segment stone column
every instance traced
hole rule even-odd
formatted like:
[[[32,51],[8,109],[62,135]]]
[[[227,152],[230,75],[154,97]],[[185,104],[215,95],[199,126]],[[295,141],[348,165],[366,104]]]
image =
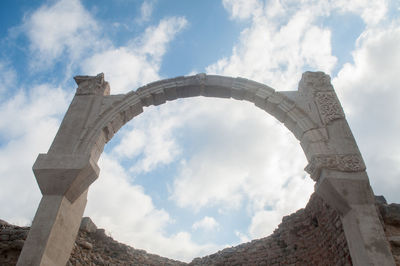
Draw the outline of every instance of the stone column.
[[[72,204],[65,196],[57,195],[44,195],[42,198],[26,241],[18,260],[17,266],[36,265],[48,266],[61,265],[65,265],[69,259],[79,228],[80,223],[86,204],[86,200],[87,192],[85,192]]]
[[[366,168],[339,101],[331,84],[329,76],[321,72],[314,73],[305,72],[300,83],[299,92],[302,97],[300,103],[309,108],[303,108],[310,112],[320,127],[320,131],[324,132],[325,138],[302,140],[302,145],[309,163],[305,170],[310,173],[311,178],[316,181],[315,190],[325,201],[340,213],[343,226],[353,264],[362,266],[369,265],[395,265],[394,260],[375,207],[374,195],[370,186]]]
[[[65,116],[58,132],[47,154],[40,154],[32,168],[43,196],[39,205],[26,241],[19,257],[18,266],[34,265],[47,266],[63,266],[67,263],[75,241],[86,204],[88,188],[97,178],[99,174],[99,168],[96,163],[98,156],[93,156],[92,151],[78,151],[81,144],[81,136],[83,129],[87,128],[98,115],[104,96],[109,94],[109,88],[108,83],[104,82],[103,75],[101,74],[95,77],[76,77],[75,79],[78,84],[77,92]]]
[[[395,265],[393,257],[381,223],[378,217],[372,190],[369,184],[368,177],[365,171],[357,173],[349,173],[332,170],[322,170],[320,180],[316,185],[316,192],[323,197],[326,202],[338,210],[341,216],[344,231],[352,259],[354,265]]]

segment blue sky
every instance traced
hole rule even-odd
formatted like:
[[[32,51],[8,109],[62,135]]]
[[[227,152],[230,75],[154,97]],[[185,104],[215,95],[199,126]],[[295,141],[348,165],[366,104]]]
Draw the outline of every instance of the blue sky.
[[[296,90],[303,71],[324,71],[330,75],[366,163],[372,187],[376,194],[383,194],[391,202],[400,202],[400,141],[398,137],[400,130],[400,93],[398,89],[400,82],[400,6],[398,1],[380,0],[325,1],[261,0],[184,1],[140,0],[90,1],[86,0],[36,1],[18,1],[0,2],[0,183],[0,214],[0,218],[17,224],[30,224],[41,196],[31,169],[37,155],[47,151],[76,89],[72,76],[104,73],[111,86],[111,94],[126,93],[155,80],[201,72],[253,79],[279,90]],[[285,216],[304,206],[313,191],[313,182],[304,171],[306,161],[298,141],[279,122],[251,104],[232,100],[194,98],[169,102],[163,106],[146,108],[144,113],[125,125],[107,146],[99,162],[102,174],[90,189],[85,215],[90,216],[99,227],[106,228],[115,239],[150,252],[185,261],[214,252],[221,248],[269,235]]]

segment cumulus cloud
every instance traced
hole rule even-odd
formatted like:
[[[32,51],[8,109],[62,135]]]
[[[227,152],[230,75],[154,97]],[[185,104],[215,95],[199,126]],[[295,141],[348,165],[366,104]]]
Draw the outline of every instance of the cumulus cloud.
[[[132,39],[128,46],[116,47],[111,46],[107,39],[97,37],[98,23],[79,1],[66,1],[62,0],[49,5],[45,5],[27,16],[23,26],[27,33],[30,43],[30,52],[40,66],[52,64],[64,55],[69,56],[70,64],[80,64],[75,60],[85,52],[92,55],[81,67],[91,73],[98,63],[103,71],[112,73],[107,78],[120,80],[120,91],[134,88],[139,85],[157,79],[162,56],[166,51],[167,45],[186,24],[186,20],[181,17],[172,17],[161,20],[159,24],[147,28],[142,36]],[[65,111],[72,97],[62,89],[48,84],[44,84],[22,89],[11,99],[0,103],[0,135],[2,142],[0,149],[0,157],[2,161],[0,168],[1,179],[0,196],[1,202],[9,202],[17,190],[20,195],[18,200],[8,205],[1,205],[2,219],[19,224],[29,224],[40,199],[40,193],[31,169],[38,153],[46,153],[59,126],[61,116]],[[173,221],[165,210],[155,208],[151,199],[140,186],[129,184],[130,177],[117,161],[109,158],[105,153],[100,162],[102,170],[101,181],[96,182],[90,192],[87,212],[98,224],[108,230],[119,240],[137,247],[166,256],[183,260],[189,260],[196,254],[200,256],[215,250],[216,246],[211,244],[198,245],[191,238],[190,233],[183,231],[170,235],[165,233],[165,227]],[[144,149],[144,158],[134,171],[146,171],[155,164],[166,161],[178,151],[174,151],[172,145],[165,149],[164,142],[168,144],[168,137],[163,134],[169,132],[173,120],[171,125],[167,123],[151,136],[150,146],[152,150]],[[1,63],[1,80],[5,91],[10,89],[10,84],[14,83],[15,72],[8,65]],[[124,150],[120,144],[116,149],[124,157],[133,156],[142,146],[132,147],[131,138],[144,137],[139,131],[133,131],[126,139],[132,151]],[[98,42],[106,43],[106,48],[94,45]],[[89,53],[85,48],[94,48]],[[19,210],[16,215],[15,208]]]
[[[102,156],[99,162],[102,171],[98,180],[90,188],[87,207],[84,214],[92,217],[97,226],[107,229],[114,238],[118,240],[131,245],[136,248],[143,249],[149,252],[184,261],[189,261],[195,256],[202,256],[214,251],[219,247],[213,244],[197,244],[193,241],[190,232],[180,231],[175,234],[169,235],[166,231],[166,226],[173,222],[170,216],[165,210],[156,208],[153,203],[151,197],[145,194],[143,187],[131,183],[129,174],[125,170],[117,161],[105,153]]]
[[[309,177],[305,177],[298,174],[286,181],[288,183],[281,185],[283,186],[277,189],[280,191],[273,196],[274,203],[269,203],[271,207],[267,208],[256,208],[252,217],[248,230],[249,235],[251,239],[264,237],[270,235],[281,221],[283,216],[290,214],[299,209],[305,207],[306,203],[309,199],[310,194],[313,192],[313,182]],[[270,194],[262,196],[266,197],[266,201],[270,200]]]
[[[145,109],[145,113],[128,125],[115,137],[116,143],[100,160],[101,176],[90,189],[86,214],[92,217],[98,226],[106,228],[116,239],[140,248],[169,257],[188,261],[195,256],[201,256],[220,248],[212,243],[197,244],[188,231],[221,228],[213,217],[205,216],[190,227],[173,234],[168,234],[167,228],[173,221],[169,212],[156,206],[143,187],[133,184],[131,175],[151,171],[162,165],[179,162],[176,176],[170,185],[169,198],[178,206],[194,212],[210,207],[225,211],[242,208],[251,221],[247,229],[240,228],[233,233],[242,241],[268,235],[285,215],[304,206],[313,190],[313,182],[303,171],[306,161],[297,140],[281,125],[267,114],[248,103],[200,98],[172,102],[161,107]],[[362,17],[367,28],[359,38],[353,56],[354,62],[345,64],[333,81],[366,161],[372,184],[376,192],[388,195],[389,200],[398,201],[400,152],[397,134],[400,130],[396,114],[400,113],[396,100],[400,98],[397,89],[399,83],[400,55],[398,45],[400,38],[398,22],[384,27],[380,25],[388,12],[386,1],[300,1],[236,1],[224,0],[223,4],[231,18],[249,23],[232,49],[232,54],[209,65],[206,72],[236,76],[242,76],[264,82],[279,90],[295,89],[304,69],[322,70],[330,74],[337,61],[332,52],[331,43],[332,31],[319,22],[322,17],[327,17],[335,12],[354,13]],[[52,64],[65,55],[86,74],[105,72],[113,93],[123,93],[160,78],[159,73],[163,57],[174,37],[189,24],[184,17],[165,18],[122,46],[113,45],[111,41],[98,36],[101,24],[76,0],[70,1],[62,0],[41,7],[26,17],[23,27],[27,32],[33,57],[38,63]],[[8,201],[19,190],[20,200],[1,208],[3,218],[12,222],[27,223],[32,216],[40,195],[30,169],[38,153],[47,150],[60,122],[60,115],[65,111],[71,96],[57,86],[42,84],[17,93],[9,100],[0,102],[0,134],[2,141],[0,148],[0,182],[0,202]],[[0,91],[14,84],[15,71],[5,63],[0,63]],[[146,21],[151,15],[151,1],[143,1],[142,18]],[[121,166],[123,160],[136,160],[130,171]],[[88,58],[81,63],[75,60],[83,55]],[[186,149],[195,150],[196,154],[186,154]]]
[[[196,153],[182,161],[172,187],[170,197],[179,206],[196,210],[212,206],[224,211],[241,208],[247,209],[249,216],[268,209],[275,215],[267,216],[268,224],[264,224],[264,230],[252,230],[251,237],[259,237],[267,232],[271,232],[278,223],[281,217],[305,205],[312,190],[313,183],[310,178],[305,178],[303,169],[306,164],[305,158],[298,143],[289,131],[275,121],[270,115],[248,103],[216,99],[199,99],[187,100],[185,104],[194,104],[196,111],[192,114],[188,108],[182,116],[186,117],[185,127],[190,133],[192,143],[196,140],[199,144]],[[242,205],[247,201],[247,206]]]
[[[240,242],[245,243],[243,242],[247,242],[251,240],[247,235],[240,232],[241,231],[236,230],[235,233],[235,234],[240,240]]]
[[[267,209],[270,215],[261,219],[252,219],[248,232],[239,232],[239,239],[245,239],[264,236],[275,228],[282,217],[305,205],[312,190],[313,181],[304,177],[305,158],[297,141],[291,133],[266,113],[250,103],[219,99],[197,98],[171,102],[159,107],[146,108],[143,114],[133,120],[116,140],[120,141],[111,151],[113,158],[128,159],[136,162],[132,169],[155,170],[159,165],[181,160],[176,177],[170,187],[170,197],[178,206],[196,211],[206,208],[214,207],[224,212],[242,207],[251,216],[258,216]],[[216,225],[206,218],[194,224],[192,229],[205,229],[207,222],[209,227]],[[193,147],[182,147],[182,134],[186,135],[185,143],[192,143]],[[185,154],[185,159],[181,159],[187,148],[197,151],[193,154]],[[143,167],[148,159],[154,161],[147,168]],[[163,160],[162,154],[168,154],[168,160]],[[112,186],[103,184],[106,190]],[[172,153],[176,149],[182,149],[177,153]],[[243,200],[247,200],[247,204],[243,206]],[[199,254],[195,252],[192,257]]]
[[[386,14],[388,10],[388,1],[382,0],[354,0],[350,1],[342,0],[337,1],[332,1],[333,7],[338,9],[341,12],[349,12],[354,13],[359,15],[368,26],[376,25],[384,19]]]
[[[129,126],[121,132],[121,141],[114,147],[112,152],[115,157],[122,159],[135,159],[136,163],[129,169],[134,173],[148,172],[153,170],[160,165],[168,164],[175,160],[181,152],[181,148],[178,144],[173,132],[182,126],[182,120],[175,115],[172,115],[177,112],[170,108],[156,108],[150,107],[151,111],[147,111],[142,115],[134,119],[134,126]]]
[[[113,94],[121,93],[136,89],[140,85],[148,83],[153,80],[158,80],[159,78],[157,66],[148,62],[143,54],[137,54],[125,47],[119,47],[95,54],[83,62],[82,71],[89,75],[95,75],[101,72],[105,73],[106,79],[111,83],[111,90]]]
[[[266,83],[279,90],[291,90],[295,89],[303,71],[308,70],[319,70],[330,74],[338,59],[332,54],[331,41],[331,29],[321,26],[320,19],[328,17],[335,13],[352,13],[361,16],[366,25],[375,25],[383,20],[387,12],[387,2],[383,0],[366,1],[362,0],[350,1],[267,1],[237,1],[223,0],[224,6],[233,19],[251,19],[251,25],[243,30],[240,36],[239,43],[233,47],[231,56],[222,58],[207,67],[207,72],[233,76],[240,75]]]
[[[72,61],[77,60],[80,55],[89,48],[93,49],[93,46],[97,45],[97,37],[98,25],[91,15],[82,5],[79,0],[62,0],[50,5],[44,5],[27,17],[23,26],[27,34],[30,41],[30,48],[34,55],[33,66],[50,64],[60,59],[63,54],[70,56]]]
[[[205,231],[209,231],[216,230],[219,228],[219,224],[213,217],[205,216],[204,218],[200,220],[195,222],[192,226],[193,231],[194,230],[198,230],[200,229]]]
[[[358,47],[353,53],[354,63],[345,64],[333,81],[346,112],[354,134],[365,159],[372,185],[376,193],[385,195],[391,201],[400,201],[398,194],[400,173],[399,165],[400,161],[400,143],[397,136],[400,131],[400,120],[396,114],[400,113],[398,102],[400,95],[398,88],[400,78],[397,71],[400,67],[400,52],[398,48],[400,41],[400,27],[398,22],[383,28],[372,28],[365,31],[358,40]]]
[[[212,73],[234,76],[242,76],[265,83],[279,90],[291,90],[295,89],[304,69],[317,69],[330,73],[336,63],[337,59],[332,55],[330,29],[322,27],[315,23],[318,12],[323,8],[316,7],[312,9],[304,8],[289,11],[294,14],[282,21],[282,18],[273,18],[266,16],[254,16],[252,20],[251,26],[242,31],[239,42],[233,49],[231,57],[221,58],[215,63],[207,67],[207,72]],[[264,10],[270,10],[268,4]],[[276,11],[280,8],[273,7]],[[239,4],[233,1],[233,5]],[[274,15],[278,11],[270,14]]]
[[[1,162],[0,169],[0,202],[8,202],[1,205],[1,214],[3,219],[22,225],[26,225],[30,223],[40,199],[40,192],[31,169],[38,153],[46,153],[56,132],[60,121],[59,117],[67,108],[69,96],[62,90],[49,84],[44,84],[32,88],[28,93],[21,90],[11,99],[0,104],[0,137],[2,145],[0,147],[0,158]],[[14,198],[17,192],[18,198]]]
[[[160,79],[158,72],[160,68],[162,56],[165,54],[168,43],[186,26],[187,22],[184,17],[169,17],[161,20],[157,26],[151,26],[146,29],[142,36],[133,39],[127,46],[115,47],[111,47],[101,52],[96,53],[92,56],[84,61],[82,65],[83,72],[93,75],[104,72],[108,81],[112,84],[112,93],[116,94],[136,89],[139,86]]]
[[[346,108],[350,109],[367,107],[366,102],[372,107],[372,101],[383,96],[373,98],[355,97],[360,92],[357,87],[367,92],[369,87],[377,87],[385,80],[397,82],[397,78],[391,76],[398,67],[395,63],[387,63],[391,53],[391,62],[398,62],[396,53],[393,49],[398,42],[396,30],[398,26],[392,26],[383,37],[380,33],[384,28],[372,29],[384,20],[387,10],[387,2],[378,0],[371,3],[364,1],[353,1],[349,2],[339,1],[326,2],[306,1],[299,2],[287,1],[266,1],[262,3],[255,1],[222,1],[232,19],[250,19],[251,25],[242,31],[239,41],[232,49],[232,55],[221,59],[207,67],[207,72],[233,76],[242,76],[266,83],[279,90],[291,90],[296,88],[301,74],[305,70],[322,70],[330,75],[338,59],[332,54],[331,41],[331,29],[323,26],[320,19],[328,17],[336,13],[351,13],[361,16],[366,25],[366,30],[358,41],[358,47],[353,56],[355,64],[346,64],[334,81],[337,87],[343,84],[348,90],[348,96],[343,96]],[[287,183],[278,182],[252,185],[256,178],[252,179],[249,173],[240,168],[237,172],[232,169],[232,173],[224,173],[219,176],[229,176],[223,184],[227,184],[222,190],[221,198],[230,198],[229,203],[241,202],[244,197],[251,198],[252,218],[248,233],[250,237],[260,237],[270,233],[279,222],[284,213],[288,213],[290,208],[299,208],[290,204],[290,200],[281,201],[281,197],[290,197],[297,188],[294,184],[304,183],[301,172],[287,174],[293,178]],[[197,205],[219,202],[218,193],[209,199],[202,195],[196,200],[189,197],[185,200],[184,188],[191,190],[191,175],[196,180],[216,180],[208,177],[200,168],[202,160],[196,156],[192,163],[195,170],[190,171],[191,161],[186,162],[182,168],[181,175],[175,182],[175,190],[173,196],[180,204]],[[389,132],[400,131],[393,125],[384,127],[383,123],[389,119],[383,117],[389,107],[383,107],[379,118],[384,129],[390,128]],[[303,188],[297,191],[301,195],[308,195],[303,198],[305,203],[312,190],[312,182],[308,182]],[[213,162],[217,162],[213,156],[215,152],[210,157],[214,159],[202,164],[216,172]],[[388,184],[394,184],[398,171],[394,170],[390,175]],[[380,146],[380,150],[384,149],[381,141],[374,139],[375,145],[370,145],[371,149]],[[272,175],[285,175],[285,170],[277,169],[273,172],[269,169]],[[395,156],[390,156],[386,166],[395,166]],[[290,154],[280,147],[273,150],[280,154]],[[368,135],[368,141],[378,129],[371,128]],[[274,138],[278,143],[283,140],[283,134]],[[380,86],[380,92],[384,89],[394,85]],[[382,73],[382,79],[375,77],[377,72]],[[393,92],[391,100],[396,99],[397,92]],[[217,191],[218,182],[210,189]],[[389,110],[393,113],[398,113],[398,110]],[[366,124],[364,111],[364,121],[359,123]],[[248,151],[245,156],[252,155]],[[268,195],[266,198],[259,195]],[[382,166],[379,170],[384,171]],[[263,172],[262,167],[259,172]]]

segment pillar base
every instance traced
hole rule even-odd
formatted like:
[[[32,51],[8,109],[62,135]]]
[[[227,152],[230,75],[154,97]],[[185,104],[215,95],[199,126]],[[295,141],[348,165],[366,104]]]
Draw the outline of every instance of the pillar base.
[[[83,194],[79,196],[77,200],[72,203],[64,196],[56,195],[44,195],[41,200],[32,225],[18,260],[17,266],[44,266],[65,265],[69,259],[79,228],[81,220],[87,201],[87,189]]]

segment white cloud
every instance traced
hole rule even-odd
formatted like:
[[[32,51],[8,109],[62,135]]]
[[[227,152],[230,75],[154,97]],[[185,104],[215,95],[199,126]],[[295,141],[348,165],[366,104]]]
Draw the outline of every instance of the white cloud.
[[[197,152],[182,162],[171,189],[170,198],[180,206],[196,211],[206,207],[216,207],[224,211],[234,208],[244,207],[251,216],[269,207],[275,216],[267,220],[269,223],[262,232],[271,232],[278,223],[278,218],[304,206],[313,190],[313,181],[309,178],[303,179],[306,161],[299,144],[287,129],[277,123],[270,115],[248,103],[229,100],[199,98],[183,101],[180,105],[191,105],[197,108],[185,108],[181,114],[175,114],[185,120],[185,128],[192,137],[187,141],[192,143],[197,142]],[[248,206],[243,206],[244,198],[248,200]],[[257,232],[252,232],[253,237],[261,235]]]
[[[126,92],[135,89],[141,85],[160,79],[158,72],[160,68],[162,56],[165,54],[168,43],[172,41],[176,34],[180,32],[185,26],[187,22],[185,18],[181,17],[173,17],[162,19],[157,26],[148,27],[143,34],[143,35],[130,41],[130,45],[119,47],[111,47],[101,52],[96,53],[82,63],[82,71],[88,74],[93,75],[101,72],[105,73],[106,79],[111,83],[111,92],[114,94]]]
[[[262,2],[258,0],[222,0],[224,8],[228,10],[231,15],[232,18],[237,19],[248,19],[262,12],[263,6]]]
[[[213,217],[205,216],[204,218],[200,220],[195,222],[192,226],[193,231],[194,230],[198,230],[200,229],[205,231],[209,231],[218,230],[219,226],[219,224]]]
[[[240,240],[240,242],[245,243],[243,242],[247,242],[251,240],[246,234],[241,233],[241,232],[236,230],[235,233],[235,234]]]
[[[280,188],[276,188],[280,191],[273,197],[274,203],[269,203],[271,207],[269,208],[262,208],[260,207],[255,209],[251,222],[248,229],[250,235],[252,239],[264,237],[269,235],[276,229],[278,224],[280,224],[283,216],[291,214],[301,208],[304,208],[309,199],[310,196],[313,191],[314,182],[307,176],[304,178],[299,175],[297,175],[288,180],[286,184]],[[270,195],[267,193],[265,201],[268,202]]]
[[[123,237],[126,242],[130,237],[122,232],[130,232],[137,237],[153,232],[157,232],[161,233],[166,224],[170,221],[169,215],[163,210],[158,210],[154,207],[151,197],[145,194],[142,187],[130,184],[129,181],[130,177],[119,163],[104,153],[101,157],[99,164],[101,168],[101,174],[98,181],[91,187],[88,199],[88,206],[85,212],[91,216],[100,225],[104,226],[119,238]],[[108,216],[114,218],[109,220]]]
[[[159,64],[162,57],[166,53],[167,44],[173,40],[176,34],[183,30],[187,25],[187,20],[183,17],[169,17],[161,20],[159,24],[155,27],[149,27],[146,29],[144,34],[139,40],[140,45],[137,47],[137,51],[142,53],[148,56],[152,59],[153,63],[157,63]]]
[[[33,66],[46,64],[50,64],[55,60],[59,60],[64,53],[68,54],[72,60],[77,60],[82,53],[89,48],[93,49],[94,45],[98,45],[97,38],[98,25],[89,12],[86,11],[79,0],[62,0],[50,5],[44,5],[28,16],[24,23],[24,27],[31,43],[30,48],[35,56],[32,61]]]
[[[191,238],[190,233],[183,231],[170,235],[166,233],[166,226],[173,221],[165,210],[155,208],[151,198],[146,194],[141,186],[131,184],[130,177],[119,163],[104,152],[99,162],[100,167],[102,170],[99,179],[90,188],[88,199],[88,203],[85,214],[91,217],[98,227],[105,228],[109,231],[114,238],[130,245],[136,248],[143,249],[149,252],[168,257],[185,261],[189,261],[195,256],[201,256],[215,251],[218,247],[212,244],[206,244],[200,245],[195,243]]]
[[[21,90],[11,99],[0,104],[0,137],[2,144],[0,147],[0,176],[0,202],[8,204],[1,204],[1,212],[2,218],[10,222],[26,225],[30,223],[40,199],[41,195],[34,176],[31,169],[36,158],[39,153],[45,153],[48,149],[59,125],[59,116],[65,111],[69,97],[59,88],[55,88],[47,84],[34,87],[27,93]]]
[[[6,63],[1,61],[0,62],[0,93],[4,93],[7,89],[13,86],[15,86],[17,75],[14,69]]]
[[[137,20],[137,22],[141,23],[149,21],[151,17],[154,7],[154,1],[150,0],[144,0],[142,4],[140,9],[141,13],[140,19],[139,17]]]
[[[330,74],[337,61],[336,57],[332,55],[331,42],[331,29],[321,26],[320,19],[333,15],[337,12],[344,13],[353,13],[361,16],[367,25],[375,25],[383,20],[387,12],[387,2],[383,0],[366,1],[362,0],[348,1],[270,1],[237,1],[223,0],[224,6],[232,17],[239,20],[246,19],[251,19],[251,25],[243,30],[238,43],[233,47],[231,56],[222,58],[207,68],[206,72],[234,76],[242,76],[262,82],[280,90],[292,90],[296,88],[302,72],[306,70],[323,71]]]
[[[400,111],[398,101],[400,97],[398,86],[400,79],[398,72],[400,68],[400,52],[398,48],[400,41],[400,24],[396,22],[383,28],[374,28],[366,30],[359,38],[357,48],[353,53],[354,64],[349,63],[344,65],[333,82],[343,105],[354,134],[365,160],[371,183],[376,193],[385,195],[389,201],[400,201],[398,191],[400,187],[400,170],[399,166],[400,160],[400,144],[398,136],[400,129],[400,119],[398,115]]]
[[[110,82],[112,94],[122,93],[133,90],[142,85],[159,79],[158,70],[158,66],[154,65],[147,61],[144,55],[135,53],[125,47],[119,47],[95,54],[83,62],[82,71],[89,75],[95,75],[102,72],[105,73],[106,80]]]
[[[121,142],[116,145],[112,152],[114,156],[123,159],[135,159],[136,163],[129,169],[135,173],[148,172],[160,165],[168,164],[175,160],[181,152],[181,148],[178,144],[173,131],[182,126],[182,122],[180,118],[176,116],[176,111],[170,108],[161,108],[151,107],[133,121],[134,127],[127,126],[121,133]]]
[[[376,25],[384,19],[386,14],[388,10],[388,1],[384,0],[354,0],[350,1],[344,0],[340,0],[338,1],[336,0],[332,2],[333,7],[338,8],[342,12],[349,12],[357,14],[361,16],[361,17],[367,25]]]
[[[20,137],[29,133],[31,129],[36,127],[38,123],[44,121],[48,118],[56,118],[66,110],[68,98],[70,100],[72,95],[68,95],[60,88],[54,88],[48,84],[43,84],[31,88],[27,93],[21,89],[15,94],[13,98],[1,104],[0,109],[2,119],[0,121],[0,132],[5,139],[9,140]]]
[[[113,153],[117,156],[124,158],[125,157],[127,158],[131,158],[136,157],[142,153],[148,139],[144,131],[136,127],[134,130],[128,131],[123,129],[119,134],[122,138],[120,142],[113,148]]]
[[[227,212],[231,208],[244,207],[250,215],[258,215],[266,209],[270,209],[272,215],[263,220],[254,219],[248,230],[251,237],[260,237],[274,229],[282,217],[305,205],[313,189],[313,182],[310,178],[303,179],[306,162],[299,144],[287,129],[277,123],[270,115],[248,103],[229,100],[202,98],[175,101],[156,108],[146,108],[144,113],[133,120],[116,140],[122,139],[112,151],[114,158],[126,158],[139,160],[134,169],[143,161],[160,158],[160,154],[174,150],[172,147],[195,150],[196,154],[189,154],[178,169],[178,175],[170,186],[170,197],[177,205],[196,211],[206,207],[215,207]],[[167,164],[181,158],[176,154],[172,154],[171,160],[158,160],[148,168],[141,168],[151,170],[162,164]],[[180,137],[183,133],[188,136],[184,143],[191,143],[195,147],[183,147]],[[243,199],[248,199],[248,205],[243,206]],[[158,137],[161,142],[155,141]]]
[[[313,189],[313,183],[302,170],[306,163],[298,143],[290,133],[267,114],[246,103],[202,98],[178,101],[156,108],[148,108],[132,125],[127,125],[116,137],[122,139],[109,154],[105,153],[100,160],[101,176],[90,189],[86,214],[91,215],[98,226],[106,228],[118,240],[158,254],[187,261],[196,256],[201,256],[216,250],[218,246],[209,243],[198,245],[185,230],[172,234],[167,234],[167,227],[172,221],[171,214],[156,207],[142,187],[132,184],[132,178],[121,165],[121,160],[137,158],[137,162],[131,170],[137,173],[149,171],[177,160],[181,162],[176,178],[170,187],[170,198],[179,206],[195,211],[213,205],[223,211],[243,207],[252,220],[245,233],[242,227],[234,233],[243,241],[268,235],[285,215],[304,206]],[[331,29],[321,26],[319,18],[338,12],[350,12],[361,15],[368,27],[359,40],[354,56],[354,64],[346,64],[333,81],[345,108],[350,123],[366,160],[372,184],[376,192],[386,194],[391,201],[400,201],[398,194],[400,174],[399,165],[400,144],[397,136],[400,131],[398,118],[400,93],[396,89],[400,83],[398,72],[400,59],[399,48],[400,36],[398,23],[384,28],[379,26],[388,11],[385,1],[350,1],[317,2],[311,1],[225,1],[223,3],[232,19],[247,20],[251,23],[242,33],[230,56],[219,60],[207,68],[208,72],[236,76],[243,76],[269,84],[279,90],[295,89],[303,69],[308,68],[330,72],[337,63],[331,48]],[[65,54],[73,61],[83,54],[88,58],[79,66],[87,74],[105,73],[114,94],[128,91],[160,78],[159,70],[168,45],[189,23],[182,17],[163,18],[158,25],[147,28],[144,33],[123,46],[113,46],[110,41],[98,36],[99,24],[77,0],[69,1],[63,0],[51,5],[46,5],[28,15],[24,25],[31,43],[31,49],[39,63],[52,63]],[[11,204],[3,204],[1,208],[2,219],[27,224],[40,197],[39,191],[30,169],[39,152],[46,152],[57,129],[60,115],[65,111],[71,95],[47,85],[41,85],[15,95],[12,99],[0,103],[0,134],[2,141],[0,148],[0,202],[9,202],[19,191],[19,199]],[[4,62],[0,67],[0,89],[12,86],[15,73]],[[204,217],[195,228],[213,227],[217,223],[212,217]],[[194,145],[198,152],[181,160],[186,145]],[[189,142],[181,143],[181,129],[189,133]],[[151,14],[149,6],[142,9],[142,16],[147,19]]]
[[[282,23],[282,18],[278,19],[272,19],[265,16],[257,16],[253,18],[251,26],[242,31],[240,38],[240,42],[233,48],[231,57],[223,58],[208,67],[206,72],[232,76],[242,76],[265,83],[279,90],[291,90],[295,89],[304,69],[309,69],[322,70],[328,73],[332,70],[338,60],[331,54],[330,30],[315,24],[317,10],[304,8],[296,11]]]
[[[276,211],[260,210],[255,213],[252,217],[252,219],[251,223],[249,227],[249,232],[251,236],[252,239],[256,238],[263,237],[267,236],[272,233],[272,232],[281,221],[282,219],[282,215]]]

